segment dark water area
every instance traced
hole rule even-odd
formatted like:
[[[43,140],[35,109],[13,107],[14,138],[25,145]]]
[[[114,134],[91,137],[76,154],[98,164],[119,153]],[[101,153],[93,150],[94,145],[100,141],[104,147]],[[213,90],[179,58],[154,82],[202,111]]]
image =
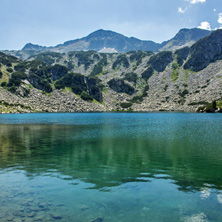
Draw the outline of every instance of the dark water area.
[[[161,113],[73,113],[71,114],[14,114],[0,115],[0,221],[45,221],[108,222],[121,221],[125,222],[144,221],[222,221],[222,114]]]

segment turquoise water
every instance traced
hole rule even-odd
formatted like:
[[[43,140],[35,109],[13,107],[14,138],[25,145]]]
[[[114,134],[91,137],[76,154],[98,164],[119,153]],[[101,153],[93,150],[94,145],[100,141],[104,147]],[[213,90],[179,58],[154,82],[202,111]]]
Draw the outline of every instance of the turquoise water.
[[[14,114],[0,115],[0,221],[48,221],[103,222],[166,221],[222,221],[222,114],[155,113],[74,113],[72,114]]]

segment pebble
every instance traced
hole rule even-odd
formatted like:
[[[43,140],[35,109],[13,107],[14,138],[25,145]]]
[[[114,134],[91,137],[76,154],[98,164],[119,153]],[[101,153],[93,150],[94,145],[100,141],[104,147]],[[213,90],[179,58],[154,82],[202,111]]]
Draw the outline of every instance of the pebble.
[[[56,214],[52,214],[51,217],[54,219],[58,220],[62,219],[62,216]]]
[[[101,217],[97,217],[99,218],[96,218],[90,221],[91,222],[103,222],[105,220]]]
[[[34,212],[29,213],[27,216],[29,217],[33,217],[37,214]]]

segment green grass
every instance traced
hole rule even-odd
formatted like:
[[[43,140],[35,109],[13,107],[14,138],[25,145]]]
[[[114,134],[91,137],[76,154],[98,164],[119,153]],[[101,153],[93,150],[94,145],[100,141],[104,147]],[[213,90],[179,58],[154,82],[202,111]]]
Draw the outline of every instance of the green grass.
[[[103,89],[103,93],[105,94],[109,91],[108,90],[105,86]]]
[[[187,81],[189,77],[189,73],[186,69],[185,71],[184,78],[185,83],[187,83]]]
[[[179,76],[179,72],[180,68],[178,64],[174,62],[172,65],[172,68],[173,70],[171,74],[171,78],[173,82],[176,82],[178,80]]]
[[[164,78],[166,77],[162,78],[161,83],[164,84],[165,84],[165,82],[166,78]]]
[[[216,103],[216,107],[222,109],[222,100],[218,101]]]

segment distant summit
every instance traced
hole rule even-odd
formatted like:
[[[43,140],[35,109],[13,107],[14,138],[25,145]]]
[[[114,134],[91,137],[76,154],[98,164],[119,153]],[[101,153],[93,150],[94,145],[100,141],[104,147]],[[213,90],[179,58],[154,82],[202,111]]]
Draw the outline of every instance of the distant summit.
[[[146,41],[142,40],[132,37],[127,37],[121,34],[108,30],[100,29],[92,33],[85,37],[78,39],[67,41],[54,47],[50,47],[42,46],[30,43],[26,44],[20,51],[22,55],[28,54],[28,56],[39,53],[40,52],[49,51],[62,53],[66,53],[72,51],[94,51],[106,53],[122,53],[132,51],[136,51],[140,50],[145,51],[151,51],[155,52],[162,51],[174,51],[178,49],[186,46],[190,46],[202,38],[209,35],[211,31],[195,28],[192,29],[182,29],[171,39],[162,43],[156,43],[152,41]]]
[[[35,44],[29,43],[25,45],[22,49],[23,50],[34,50],[38,51],[45,50],[48,48],[44,46],[35,45],[37,44]]]
[[[50,50],[58,52],[80,51],[86,51],[90,50],[99,51],[105,48],[111,48],[115,50],[117,52],[127,52],[133,50],[155,51],[157,52],[161,45],[152,41],[144,41],[134,38],[129,38],[121,34],[112,31],[100,29],[94,32],[83,38],[69,41],[51,48]]]

